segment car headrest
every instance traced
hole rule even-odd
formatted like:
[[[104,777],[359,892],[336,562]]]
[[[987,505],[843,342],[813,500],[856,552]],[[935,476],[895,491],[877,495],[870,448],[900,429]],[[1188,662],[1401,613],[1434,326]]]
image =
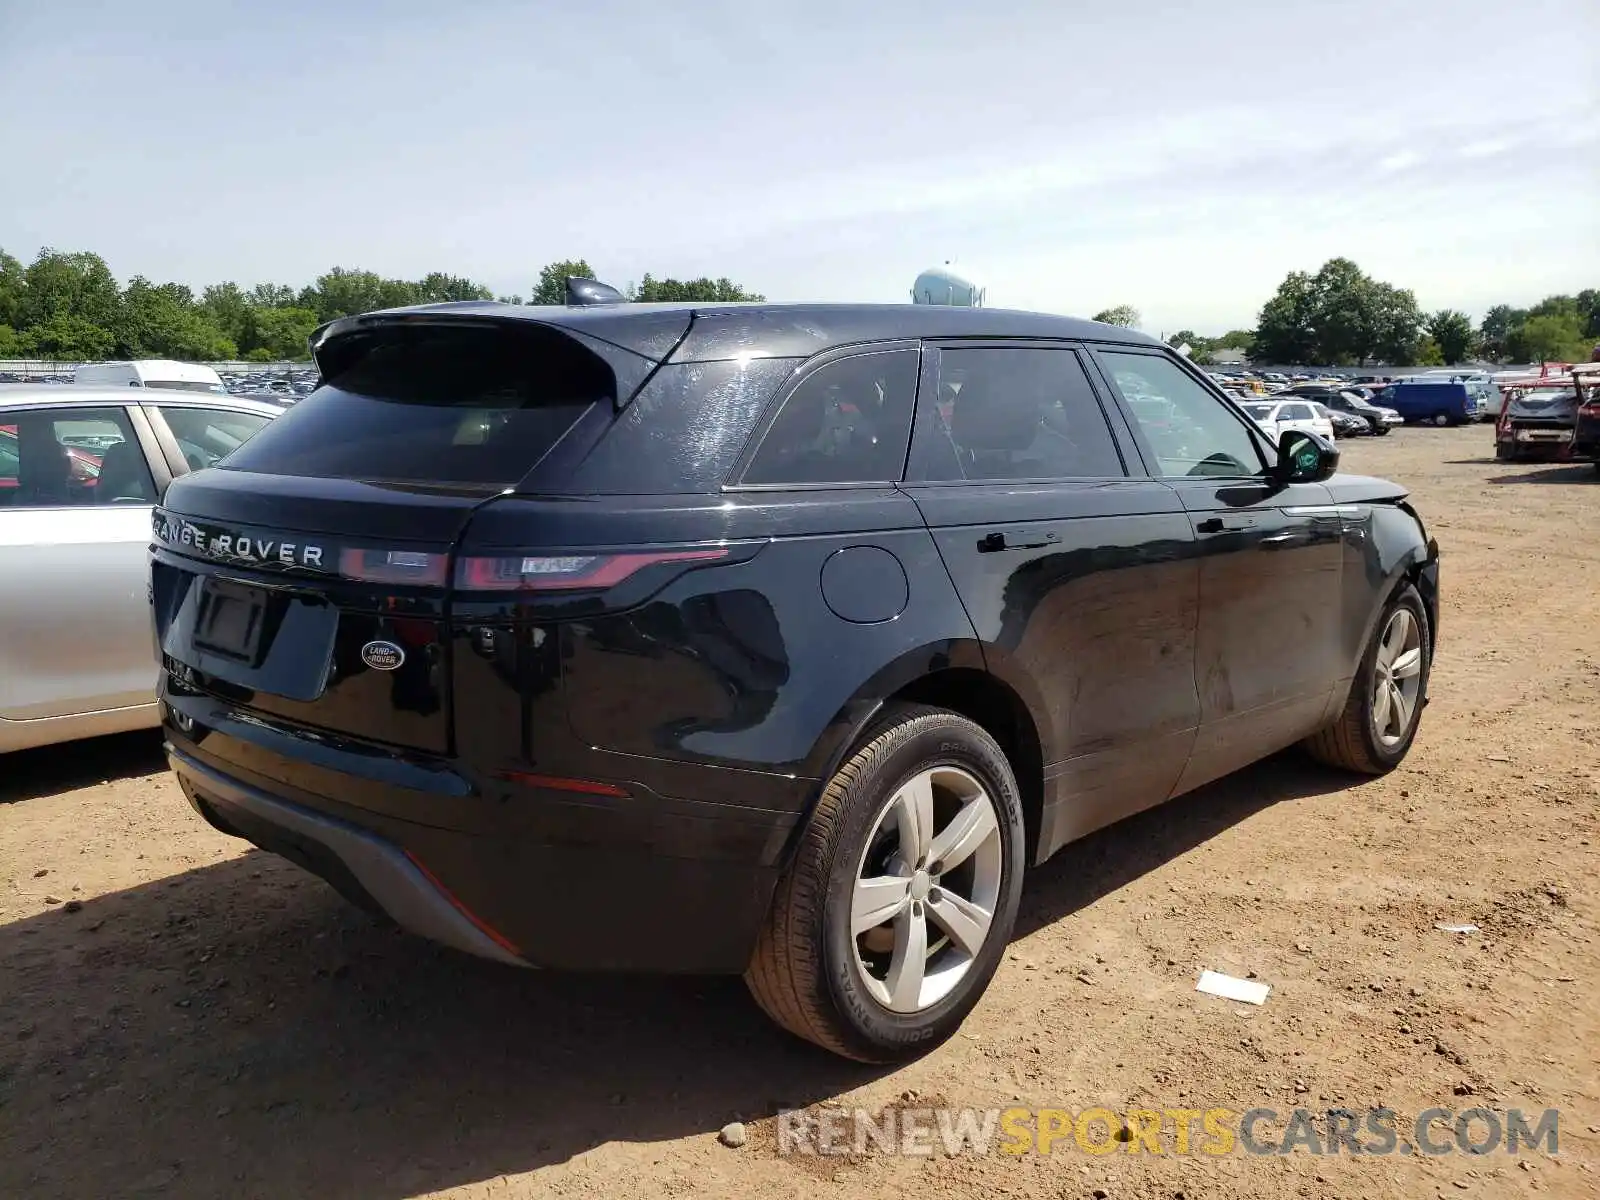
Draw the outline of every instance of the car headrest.
[[[1017,396],[997,395],[980,380],[968,377],[956,399],[952,416],[951,437],[962,449],[982,451],[1023,449],[1031,445],[1038,433],[1040,422],[1040,406],[1036,403],[1019,402]]]
[[[102,455],[100,473],[94,490],[100,503],[108,503],[119,498],[153,501],[152,488],[142,450],[135,442],[121,441],[109,446]]]

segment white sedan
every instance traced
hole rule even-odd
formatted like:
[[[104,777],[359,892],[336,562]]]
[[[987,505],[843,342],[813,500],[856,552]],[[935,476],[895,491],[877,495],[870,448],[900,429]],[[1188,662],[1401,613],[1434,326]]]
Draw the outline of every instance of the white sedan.
[[[1303,430],[1315,433],[1331,441],[1335,436],[1332,421],[1328,416],[1319,414],[1316,410],[1317,406],[1307,401],[1290,399],[1283,401],[1259,401],[1242,403],[1241,408],[1276,442],[1287,430]]]

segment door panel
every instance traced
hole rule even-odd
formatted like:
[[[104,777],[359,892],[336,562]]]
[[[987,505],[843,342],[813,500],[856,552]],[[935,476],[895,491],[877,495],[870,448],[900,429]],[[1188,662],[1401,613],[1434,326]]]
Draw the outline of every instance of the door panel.
[[[1268,478],[1269,448],[1247,418],[1178,358],[1160,351],[1100,348],[1094,359],[1129,413],[1144,461],[1174,489],[1191,518],[1197,556],[1199,605],[1195,667],[1201,726],[1176,791],[1187,791],[1290,744],[1320,725],[1330,696],[1342,673],[1342,518],[1322,484],[1283,484]],[[1276,413],[1279,430],[1293,426],[1304,403],[1290,400]]]
[[[1198,583],[1191,521],[1174,490],[1159,481],[1128,477],[1124,463],[1133,454],[1116,421],[1109,421],[1077,353],[1063,347],[994,345],[931,350],[919,398],[907,492],[916,500],[996,675],[1024,678],[1042,706],[1038,718],[1047,785],[1038,854],[1042,858],[1066,841],[1170,796],[1192,748],[1199,712],[1193,669]]]
[[[1040,853],[1170,796],[1189,755],[1199,714],[1193,667],[1197,618],[1197,572],[1190,521],[1170,488],[1153,481],[1041,485],[908,486],[930,528],[986,651],[1031,679],[1046,703],[1041,738],[1049,787]]]
[[[0,412],[0,583],[0,719],[24,721],[154,704],[156,666],[149,619],[147,550],[156,483],[147,463],[142,417],[121,406],[37,405]]]
[[[1342,520],[1327,488],[1319,484],[1276,485],[1259,482],[1172,481],[1190,512],[1197,538],[1200,607],[1195,668],[1202,728],[1178,791],[1187,791],[1286,746],[1318,726],[1342,669],[1341,579],[1344,554]]]
[[[26,720],[153,703],[156,674],[147,592],[151,506],[129,504],[77,509],[0,509],[0,719]]]

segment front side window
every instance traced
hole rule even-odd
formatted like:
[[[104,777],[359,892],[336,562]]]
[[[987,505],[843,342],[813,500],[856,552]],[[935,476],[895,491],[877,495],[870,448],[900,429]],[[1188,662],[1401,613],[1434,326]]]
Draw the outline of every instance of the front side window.
[[[919,352],[907,349],[860,354],[824,364],[807,376],[783,403],[745,472],[742,483],[754,485],[899,482],[904,466],[917,385]]]
[[[1125,469],[1106,418],[1077,354],[1069,349],[984,347],[943,349],[940,353],[939,397],[919,425],[915,478],[922,481],[1090,479],[1125,476]]]
[[[1257,444],[1246,425],[1220,398],[1214,396],[1167,357],[1151,354],[1100,350],[1097,357],[1121,393],[1157,459],[1156,470],[1165,477],[1234,477],[1258,475],[1265,467]],[[1291,419],[1287,410],[1299,406],[1287,405],[1278,419]]]
[[[173,405],[157,405],[159,411],[176,440],[191,471],[211,467],[241,446],[267,423],[268,418],[262,415],[223,410]]]
[[[153,503],[156,492],[146,459],[123,410],[75,408],[67,410],[26,410],[0,415],[0,507],[35,508],[81,507],[119,503]]]
[[[1286,420],[1309,420],[1313,415],[1307,405],[1300,404],[1285,405],[1280,418]]]

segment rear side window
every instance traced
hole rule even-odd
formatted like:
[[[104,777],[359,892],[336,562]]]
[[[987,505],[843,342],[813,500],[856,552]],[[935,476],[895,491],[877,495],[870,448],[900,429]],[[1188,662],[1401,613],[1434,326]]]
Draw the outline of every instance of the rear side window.
[[[805,378],[785,401],[765,433],[743,477],[744,484],[761,485],[872,482],[899,482],[903,471],[917,387],[919,353],[906,349],[856,355],[824,364]]]
[[[549,329],[420,327],[379,329],[348,364],[231,455],[224,468],[281,475],[499,488],[515,483],[536,466],[593,403],[615,403],[615,378],[606,363],[571,339]]]
[[[938,401],[924,406],[913,477],[920,481],[989,480],[1041,480],[1121,477],[1126,473],[1104,413],[1077,354],[1067,349],[985,347],[941,350]]]
[[[157,408],[179,446],[191,471],[211,467],[238,448],[266,425],[269,418],[263,415],[197,407],[157,404]]]

